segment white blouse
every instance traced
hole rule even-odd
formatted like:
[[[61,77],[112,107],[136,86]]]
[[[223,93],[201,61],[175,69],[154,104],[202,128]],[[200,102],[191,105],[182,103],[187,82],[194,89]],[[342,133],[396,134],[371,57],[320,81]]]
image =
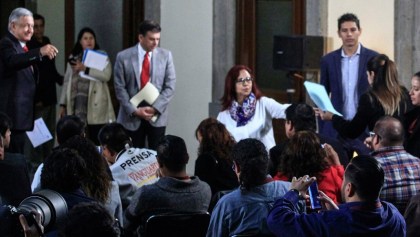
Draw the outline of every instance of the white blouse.
[[[239,127],[236,126],[237,122],[230,117],[229,109],[219,112],[217,120],[224,124],[228,130],[237,142],[243,139],[250,138],[254,138],[260,140],[266,147],[267,151],[276,145],[274,138],[272,120],[273,118],[280,119],[285,119],[285,110],[291,104],[281,104],[273,99],[266,97],[261,97],[256,103],[256,107],[254,116],[251,119],[246,125]]]

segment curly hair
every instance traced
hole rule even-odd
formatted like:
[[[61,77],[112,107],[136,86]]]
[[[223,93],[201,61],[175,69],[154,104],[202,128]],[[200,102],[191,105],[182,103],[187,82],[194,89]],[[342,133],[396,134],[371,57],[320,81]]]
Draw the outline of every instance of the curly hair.
[[[42,189],[50,189],[59,192],[72,192],[80,188],[86,176],[86,163],[76,150],[65,148],[59,148],[54,150],[48,157],[45,161],[42,171],[41,178],[41,185]]]
[[[95,202],[90,202],[88,203],[81,203],[76,205],[70,211],[66,221],[63,224],[60,229],[58,236],[65,237],[88,237],[92,236],[111,237],[116,237],[120,236],[120,232],[116,225],[115,219],[111,216],[104,206],[99,203]]]
[[[269,159],[268,154],[265,147],[263,143],[256,139],[249,138],[239,141],[234,147],[232,153],[232,157],[236,165],[238,165],[240,170],[239,180],[240,182],[240,186],[242,190],[249,190],[252,188],[262,184],[265,182],[267,176]]]
[[[322,180],[323,178],[321,174],[325,169],[329,167],[328,163],[323,159],[326,157],[326,153],[322,147],[319,139],[315,133],[308,131],[300,131],[293,135],[287,144],[284,151],[281,156],[280,166],[279,164],[278,170],[290,180],[294,177],[301,177],[305,175],[314,176],[319,180]]]
[[[226,160],[232,162],[231,153],[232,149],[236,142],[226,128],[224,124],[221,123],[214,118],[207,118],[200,123],[195,131],[196,139],[200,134],[201,140],[198,150],[198,156],[205,153],[209,153],[214,154],[214,156],[218,161],[222,160]]]
[[[88,196],[104,204],[108,199],[111,189],[112,175],[109,169],[109,167],[106,161],[99,153],[95,145],[90,141],[80,136],[75,136],[67,140],[64,144],[60,146],[72,149],[77,150],[78,154],[83,158],[86,164],[87,171],[86,175],[86,179],[83,180],[82,187]]]

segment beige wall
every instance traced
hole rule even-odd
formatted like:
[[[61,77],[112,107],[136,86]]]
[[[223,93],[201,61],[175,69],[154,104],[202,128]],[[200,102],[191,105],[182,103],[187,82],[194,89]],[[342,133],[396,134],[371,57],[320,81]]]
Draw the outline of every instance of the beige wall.
[[[45,35],[49,37],[53,45],[54,45],[58,48],[59,52],[56,59],[56,67],[59,73],[64,74],[65,60],[65,36],[64,1],[39,0],[37,0],[37,13],[43,15],[45,18],[46,23],[45,28]]]
[[[188,173],[193,175],[198,144],[193,133],[201,120],[208,117],[208,104],[211,100],[212,82],[212,12],[213,6],[212,1],[206,0],[161,0],[161,24],[162,28],[161,39],[161,47],[166,48],[172,51],[175,65],[177,79],[175,95],[170,105],[169,122],[166,133],[182,137],[186,142],[190,156],[190,160],[187,167]]]
[[[362,0],[328,0],[328,36],[332,42],[330,42],[328,51],[339,48],[341,45],[341,41],[337,34],[337,19],[343,14],[349,12],[356,14],[360,20],[362,32],[360,39],[360,42],[365,46],[381,53],[387,54],[392,60],[394,57],[394,1],[390,0],[368,0],[370,1]]]

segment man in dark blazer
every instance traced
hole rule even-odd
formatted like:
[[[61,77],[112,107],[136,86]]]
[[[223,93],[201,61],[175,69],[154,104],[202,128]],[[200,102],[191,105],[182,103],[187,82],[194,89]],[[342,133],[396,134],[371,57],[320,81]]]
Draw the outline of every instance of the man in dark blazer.
[[[350,120],[354,117],[358,106],[358,102],[361,95],[368,90],[369,86],[366,73],[367,69],[367,64],[368,60],[379,53],[362,46],[359,42],[359,37],[361,34],[360,22],[356,15],[347,12],[338,19],[338,34],[342,41],[342,47],[322,57],[321,62],[321,84],[324,85],[331,98],[332,103],[335,109],[342,114],[345,119]],[[369,153],[363,144],[364,134],[359,141],[349,141],[345,139],[341,139],[350,150],[355,150],[362,153]],[[332,126],[331,122],[319,121],[319,130],[321,134],[332,137],[339,136]]]
[[[175,71],[171,52],[158,47],[160,36],[161,27],[156,23],[152,21],[144,21],[139,25],[138,39],[139,43],[132,47],[118,53],[114,69],[114,84],[116,96],[120,103],[119,114],[118,112],[117,122],[123,125],[132,139],[134,147],[144,148],[146,139],[149,148],[155,150],[157,145],[157,142],[165,133],[166,126],[168,122],[168,105],[174,94],[176,80]],[[150,63],[150,67],[148,75],[149,83],[153,84],[160,93],[154,103],[145,105],[141,103],[138,107],[134,106],[130,103],[130,99],[138,93],[142,89],[140,81],[143,69],[143,65],[146,53],[148,54],[147,59]],[[157,115],[157,120],[151,119]]]
[[[42,117],[48,129],[54,138],[55,137],[56,115],[56,107],[57,101],[56,84],[61,85],[63,84],[63,76],[57,72],[55,64],[55,59],[50,60],[46,58],[37,64],[38,72],[38,82],[35,95],[35,119]],[[31,49],[39,48],[43,46],[51,43],[49,38],[44,35],[45,23],[45,19],[42,15],[34,14],[34,32],[32,38],[27,44],[28,48]],[[54,146],[54,139],[53,139],[31,150],[30,154],[32,162],[39,164],[44,161],[42,160],[51,153]]]
[[[59,51],[55,47],[49,44],[39,48],[27,50],[26,44],[31,38],[33,34],[34,20],[31,12],[24,8],[15,8],[12,12],[9,18],[8,31],[5,37],[0,40],[0,55],[3,72],[0,76],[0,110],[10,116],[14,124],[12,132],[12,137],[9,151],[19,153],[23,153],[23,149],[25,140],[25,132],[33,129],[34,115],[34,99],[37,80],[35,64],[42,60],[43,55],[53,59]]]
[[[8,148],[10,144],[10,130],[12,126],[12,122],[8,116],[0,111],[0,137],[3,153],[0,157],[0,205],[11,205],[18,206],[23,199],[31,195],[29,171],[25,157],[21,154],[7,152],[3,151]]]

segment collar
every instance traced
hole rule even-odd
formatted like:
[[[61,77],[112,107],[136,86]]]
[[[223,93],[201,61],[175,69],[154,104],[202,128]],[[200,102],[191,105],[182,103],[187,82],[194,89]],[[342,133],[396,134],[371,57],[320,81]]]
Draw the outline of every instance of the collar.
[[[388,147],[383,147],[376,150],[372,152],[371,153],[372,156],[378,155],[384,153],[393,152],[397,152],[404,151],[404,147],[402,146],[390,146]]]
[[[353,55],[349,56],[348,56],[344,53],[344,49],[342,47],[341,50],[341,56],[342,58],[351,57],[355,55],[360,55],[361,49],[361,45],[359,42],[358,47],[356,51]]]
[[[138,55],[142,58],[145,56],[146,52],[141,46],[139,42],[137,45],[138,53]],[[149,59],[151,59],[153,52],[152,50],[150,53],[149,51]]]
[[[382,207],[382,204],[379,199],[374,200],[376,201],[362,202],[350,202],[342,204],[338,207],[344,206],[352,210],[373,210]]]

